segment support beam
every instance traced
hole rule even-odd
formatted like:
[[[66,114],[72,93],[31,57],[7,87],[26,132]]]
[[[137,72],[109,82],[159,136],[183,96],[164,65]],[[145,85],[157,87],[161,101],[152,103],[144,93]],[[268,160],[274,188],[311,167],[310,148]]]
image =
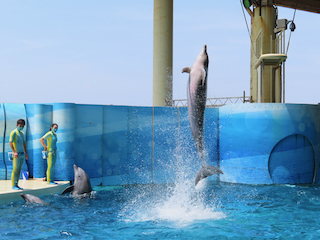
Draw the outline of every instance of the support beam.
[[[153,40],[153,106],[172,106],[172,69],[173,27],[173,0],[154,0],[154,17]]]
[[[274,31],[276,24],[277,15],[276,14],[276,10],[270,2],[260,7],[255,5],[253,12],[253,16],[251,20],[251,91],[251,95],[253,102],[260,102],[264,103],[271,102],[280,102],[280,96],[275,96],[275,94],[279,94],[277,82],[274,78],[279,74],[275,74],[273,68],[278,66],[279,63],[272,64],[274,54],[279,55],[276,48],[277,43]],[[262,63],[261,69],[256,68]],[[271,60],[269,59],[269,55],[271,56]],[[271,61],[270,65],[267,61]]]

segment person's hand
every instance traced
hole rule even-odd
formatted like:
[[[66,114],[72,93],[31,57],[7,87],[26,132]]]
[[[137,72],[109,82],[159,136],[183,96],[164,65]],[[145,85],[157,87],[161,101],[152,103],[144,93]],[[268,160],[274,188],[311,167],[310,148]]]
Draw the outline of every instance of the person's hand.
[[[44,151],[47,151],[47,146],[45,146],[44,149]]]
[[[55,151],[53,149],[52,152],[53,156],[55,156]]]
[[[26,160],[28,160],[28,154],[26,152],[25,155]]]
[[[17,158],[18,158],[18,153],[16,152],[14,152],[14,157]]]

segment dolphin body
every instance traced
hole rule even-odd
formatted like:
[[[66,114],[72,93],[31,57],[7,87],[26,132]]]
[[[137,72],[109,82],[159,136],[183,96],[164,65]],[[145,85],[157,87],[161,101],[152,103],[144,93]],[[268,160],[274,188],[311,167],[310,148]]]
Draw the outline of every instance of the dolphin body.
[[[74,184],[66,188],[61,194],[62,195],[69,192],[74,196],[90,193],[92,192],[90,181],[87,174],[86,173],[82,168],[78,167],[74,164]]]
[[[201,179],[205,178],[214,174],[224,174],[219,168],[209,165],[207,165],[204,159],[203,144],[203,139],[202,135],[203,131],[203,127],[204,113],[206,104],[207,92],[207,87],[208,65],[209,61],[207,51],[207,47],[208,46],[204,45],[200,53],[197,57],[192,67],[187,67],[183,68],[182,73],[186,72],[189,73],[189,78],[187,88],[188,112],[192,135],[199,155],[202,163],[202,167],[197,174],[195,180],[195,186]]]
[[[23,199],[28,203],[33,203],[46,204],[46,202],[42,201],[39,197],[29,194],[24,194],[22,193],[20,194]]]

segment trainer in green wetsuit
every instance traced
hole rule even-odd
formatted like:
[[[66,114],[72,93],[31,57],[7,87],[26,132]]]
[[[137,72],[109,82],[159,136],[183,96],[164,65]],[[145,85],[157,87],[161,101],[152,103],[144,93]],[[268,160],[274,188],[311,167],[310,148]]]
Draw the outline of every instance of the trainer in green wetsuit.
[[[9,145],[11,149],[14,154],[13,159],[13,169],[11,177],[12,182],[12,186],[14,190],[24,190],[18,186],[18,182],[20,177],[22,167],[25,159],[28,159],[26,148],[24,133],[22,131],[25,125],[25,120],[21,119],[20,118],[17,122],[17,128],[12,131],[10,135],[9,141]]]
[[[40,139],[41,144],[44,146],[44,151],[46,151],[48,152],[47,157],[47,166],[48,164],[47,173],[47,180],[48,184],[58,184],[54,182],[54,176],[53,178],[54,173],[54,169],[56,161],[56,149],[57,149],[56,145],[57,139],[57,135],[56,133],[58,129],[58,125],[54,123],[51,127],[49,131]],[[47,142],[47,146],[44,142],[45,138]]]

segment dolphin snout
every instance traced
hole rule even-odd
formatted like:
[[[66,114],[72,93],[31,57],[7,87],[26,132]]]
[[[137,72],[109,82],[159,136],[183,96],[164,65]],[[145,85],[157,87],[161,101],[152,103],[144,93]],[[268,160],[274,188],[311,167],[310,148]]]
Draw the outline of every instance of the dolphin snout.
[[[207,52],[207,46],[206,43],[203,47],[203,52]]]

